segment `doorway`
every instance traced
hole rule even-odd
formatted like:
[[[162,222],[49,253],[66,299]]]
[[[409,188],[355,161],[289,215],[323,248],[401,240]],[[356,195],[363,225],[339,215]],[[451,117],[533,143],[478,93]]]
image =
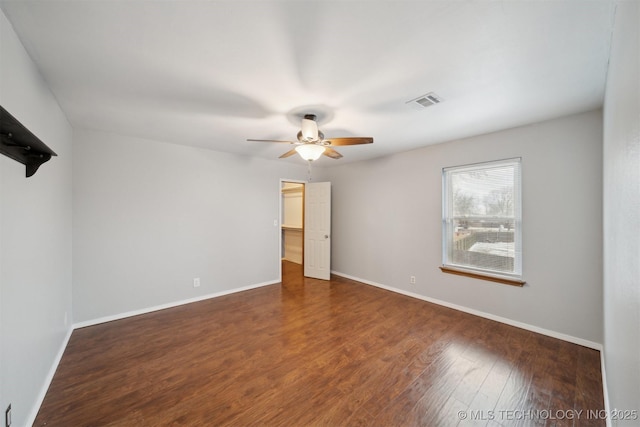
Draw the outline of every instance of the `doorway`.
[[[304,195],[305,183],[296,181],[281,181],[281,186],[280,190],[281,198],[281,246],[280,250],[281,260],[303,265],[304,259]]]
[[[285,261],[302,265],[305,277],[326,280],[330,280],[331,236],[331,182],[308,183],[300,181],[281,179],[279,188],[280,200],[280,276],[282,280],[282,265]]]

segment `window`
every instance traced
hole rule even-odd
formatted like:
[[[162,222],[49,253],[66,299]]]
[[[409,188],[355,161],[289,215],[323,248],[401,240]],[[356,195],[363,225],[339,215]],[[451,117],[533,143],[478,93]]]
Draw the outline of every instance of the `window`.
[[[517,285],[525,284],[522,280],[521,197],[521,189],[520,158],[462,166],[443,168],[443,271]]]

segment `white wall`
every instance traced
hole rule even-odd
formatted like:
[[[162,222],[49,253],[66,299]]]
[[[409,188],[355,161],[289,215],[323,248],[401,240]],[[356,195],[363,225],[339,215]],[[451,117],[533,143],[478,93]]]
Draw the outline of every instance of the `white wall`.
[[[80,323],[272,281],[279,281],[279,229],[280,178],[301,179],[306,174],[305,164],[245,157],[106,133],[79,130],[74,132],[74,319]],[[197,277],[201,278],[201,286],[194,289],[192,280]]]
[[[4,411],[12,403],[13,425],[25,425],[33,418],[42,398],[43,386],[47,385],[51,368],[56,363],[61,347],[66,341],[71,322],[72,242],[71,236],[72,204],[71,199],[72,161],[72,135],[70,126],[44,81],[21,44],[4,14],[0,11],[0,104],[59,155],[44,163],[33,177],[25,178],[25,166],[0,155],[0,344],[0,407],[4,426]],[[65,312],[69,317],[65,326]]]
[[[429,147],[373,160],[346,164],[328,169],[325,174],[333,183],[332,269],[339,273],[536,327],[596,344],[602,343],[602,160],[602,127],[601,110]],[[441,264],[441,169],[445,167],[522,156],[523,196],[523,273],[527,284],[521,288],[442,273],[438,268]],[[417,285],[409,285],[409,275],[417,276]]]
[[[611,408],[626,410],[640,410],[640,76],[640,2],[620,2],[617,6],[604,109],[604,341],[607,381]],[[638,420],[622,423],[618,425],[637,425]]]

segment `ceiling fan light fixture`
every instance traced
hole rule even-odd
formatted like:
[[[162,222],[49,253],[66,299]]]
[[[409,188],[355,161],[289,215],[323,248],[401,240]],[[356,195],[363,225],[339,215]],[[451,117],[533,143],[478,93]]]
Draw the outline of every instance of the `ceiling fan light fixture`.
[[[301,131],[303,138],[307,141],[318,141],[318,128],[317,124],[315,120],[315,115],[305,115],[302,120]]]
[[[317,118],[316,114],[305,114],[301,119],[301,129],[296,136],[297,141],[289,140],[257,139],[247,139],[247,141],[276,142],[274,143],[288,143],[295,146],[278,158],[287,158],[298,153],[300,157],[308,162],[314,161],[318,159],[323,155],[332,159],[339,159],[343,157],[340,153],[331,147],[338,146],[369,144],[373,143],[373,137],[336,137],[324,140],[324,133],[318,129]],[[296,118],[300,119],[300,116],[296,114]]]
[[[320,145],[312,144],[301,144],[303,145],[298,145],[295,149],[302,158],[307,161],[314,161],[318,159],[325,151],[325,147]]]

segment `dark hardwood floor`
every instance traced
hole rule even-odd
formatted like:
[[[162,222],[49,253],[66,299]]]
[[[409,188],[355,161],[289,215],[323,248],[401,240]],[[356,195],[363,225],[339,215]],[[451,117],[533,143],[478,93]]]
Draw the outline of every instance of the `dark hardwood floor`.
[[[283,266],[283,283],[77,330],[73,334],[36,419],[35,426],[335,426],[528,426],[602,426],[606,425],[587,411],[603,410],[600,359],[597,351],[338,277],[327,282],[303,278],[299,266],[287,262]]]

